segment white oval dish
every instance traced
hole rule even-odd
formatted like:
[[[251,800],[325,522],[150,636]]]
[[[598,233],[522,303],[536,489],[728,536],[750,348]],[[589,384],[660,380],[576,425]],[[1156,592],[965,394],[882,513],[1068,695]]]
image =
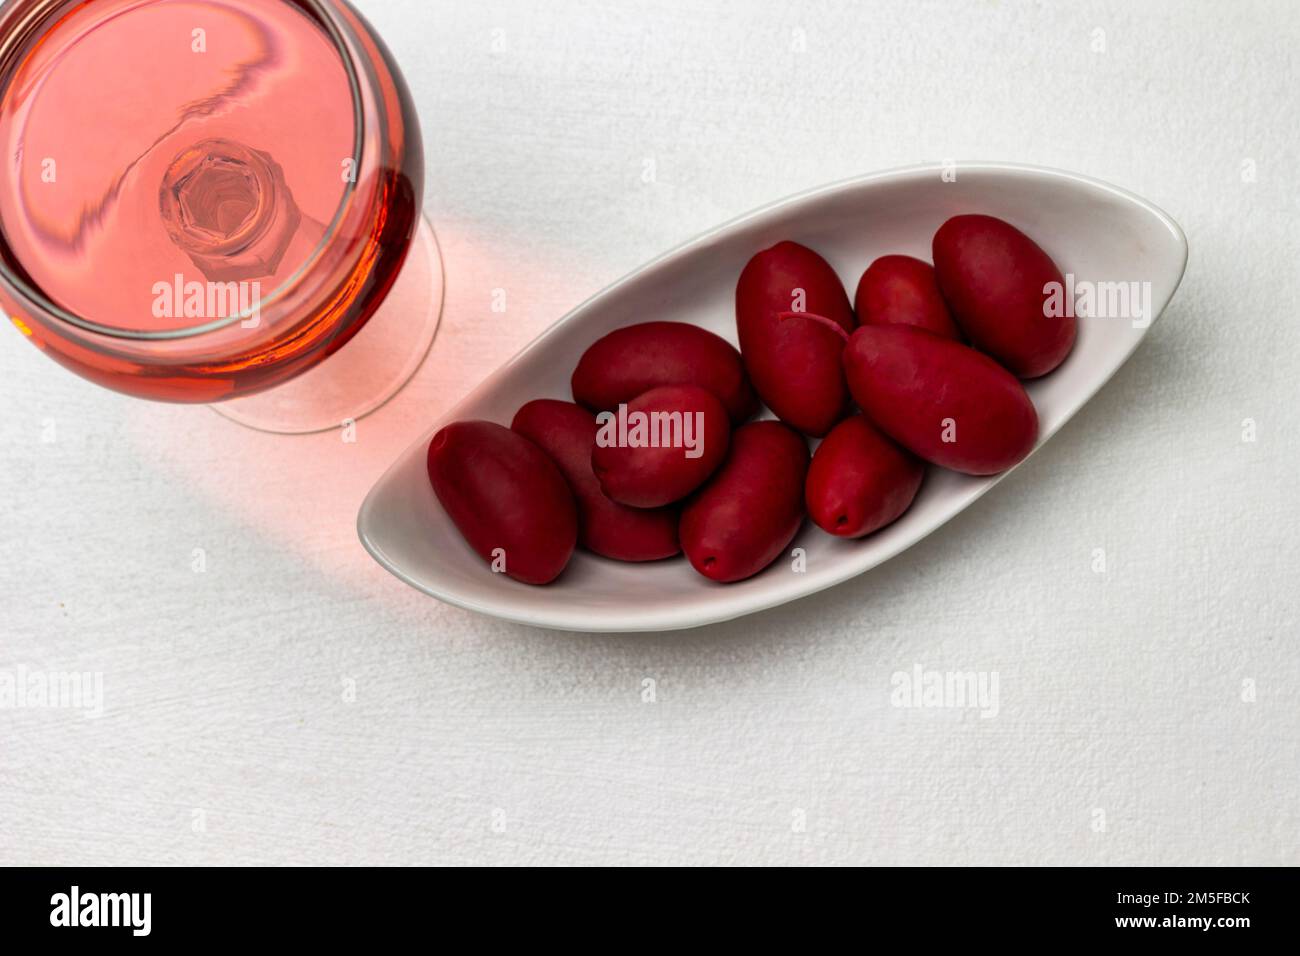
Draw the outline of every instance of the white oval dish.
[[[943,220],[960,213],[985,213],[1005,219],[1031,235],[1078,282],[1149,282],[1152,323],[1163,311],[1180,283],[1187,260],[1187,240],[1173,219],[1143,199],[1097,180],[1059,170],[1010,164],[974,162],[947,167],[925,166],[876,173],[813,190],[756,210],[686,243],[613,284],[569,313],[479,386],[407,450],[370,491],[357,517],[360,540],[375,559],[405,583],[448,603],[520,623],[557,629],[622,632],[679,629],[720,622],[776,606],[830,587],[881,564],[939,527],[998,483],[1004,475],[979,479],[932,467],[912,508],[893,525],[860,541],[839,541],[807,523],[791,547],[805,549],[807,570],[796,572],[787,558],[745,582],[718,586],[695,573],[684,558],[649,564],[624,564],[579,551],[561,578],[549,587],[532,587],[492,572],[464,541],[432,493],[426,470],[427,445],[438,428],[453,420],[486,419],[508,425],[519,406],[539,396],[571,400],[568,377],[589,344],[617,327],[653,319],[695,323],[735,343],[734,294],[737,278],[751,255],[783,239],[813,247],[834,266],[851,297],[859,275],[874,258],[889,253],[911,254],[930,262],[930,239]],[[1076,349],[1055,373],[1025,385],[1040,414],[1039,448],[1120,368],[1151,328],[1122,318],[1080,318]]]

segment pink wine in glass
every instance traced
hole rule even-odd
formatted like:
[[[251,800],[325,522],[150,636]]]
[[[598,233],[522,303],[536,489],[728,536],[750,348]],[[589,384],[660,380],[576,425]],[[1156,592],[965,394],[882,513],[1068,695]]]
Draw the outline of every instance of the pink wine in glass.
[[[424,174],[420,138],[409,94],[387,50],[362,18],[340,0],[14,0],[0,12],[0,303],[18,330],[58,361],[97,383],[148,399],[208,403],[244,396],[286,382],[342,347],[374,313],[398,275],[418,222]]]

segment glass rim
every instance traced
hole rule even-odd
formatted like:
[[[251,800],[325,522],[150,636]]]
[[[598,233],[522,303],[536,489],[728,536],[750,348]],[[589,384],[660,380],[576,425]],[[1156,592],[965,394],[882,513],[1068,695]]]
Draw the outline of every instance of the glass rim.
[[[4,258],[0,256],[0,278],[17,292],[22,299],[33,304],[46,315],[83,331],[110,338],[139,341],[188,339],[222,330],[252,317],[254,308],[259,311],[279,298],[295,284],[335,237],[338,229],[353,200],[360,176],[347,179],[337,207],[320,240],[300,266],[275,289],[254,306],[229,316],[182,328],[156,331],[123,329],[104,325],[76,315],[53,302],[45,293],[13,272]],[[324,28],[342,61],[352,98],[354,135],[352,156],[353,168],[359,171],[365,147],[365,113],[359,73],[346,39],[329,5],[332,0],[281,0],[291,6],[306,8],[312,19]],[[0,242],[9,247],[0,222]],[[0,101],[11,84],[6,83],[0,89]],[[39,36],[43,36],[48,24]]]

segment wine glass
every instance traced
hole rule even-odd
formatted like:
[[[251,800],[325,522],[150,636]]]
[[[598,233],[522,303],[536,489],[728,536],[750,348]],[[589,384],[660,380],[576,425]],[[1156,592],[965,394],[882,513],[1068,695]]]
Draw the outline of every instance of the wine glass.
[[[388,50],[361,15],[343,0],[12,0],[0,12],[0,304],[17,329],[52,358],[97,384],[151,400],[209,404],[233,420],[264,430],[295,433],[335,428],[380,406],[408,380],[429,350],[441,313],[442,267],[434,233],[422,216],[423,158],[419,128],[409,92]]]

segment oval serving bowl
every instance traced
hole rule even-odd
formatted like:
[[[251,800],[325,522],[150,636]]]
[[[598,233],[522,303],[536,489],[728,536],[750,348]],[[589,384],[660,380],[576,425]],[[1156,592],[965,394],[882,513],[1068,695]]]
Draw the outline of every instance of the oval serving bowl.
[[[1009,221],[1035,239],[1077,283],[1149,282],[1152,324],[1175,293],[1186,265],[1187,245],[1181,229],[1167,214],[1133,194],[1085,176],[1040,167],[976,162],[947,167],[950,181],[939,164],[882,172],[823,187],[762,208],[708,232],[631,273],[560,319],[438,421],[398,459],[373,488],[359,512],[358,529],[362,544],[379,563],[409,585],[450,604],[517,622],[556,629],[617,632],[681,629],[723,621],[773,607],[838,584],[886,561],[933,531],[995,486],[1006,474],[980,479],[932,467],[912,508],[894,524],[858,542],[838,540],[807,523],[790,547],[805,549],[805,570],[796,572],[788,555],[748,581],[717,585],[695,573],[684,558],[648,564],[621,564],[579,550],[563,575],[551,586],[532,587],[492,572],[463,540],[432,493],[426,470],[426,451],[433,434],[450,420],[485,419],[508,425],[519,406],[539,396],[571,400],[568,380],[581,354],[596,339],[621,326],[654,319],[694,323],[735,342],[734,295],[737,278],[751,255],[783,239],[795,240],[817,250],[835,267],[851,298],[860,273],[878,255],[903,252],[930,261],[930,239],[943,220],[960,213],[986,213]],[[1055,373],[1025,385],[1038,410],[1041,428],[1037,449],[1068,421],[1131,355],[1151,328],[1138,320],[1080,317],[1077,347]]]

